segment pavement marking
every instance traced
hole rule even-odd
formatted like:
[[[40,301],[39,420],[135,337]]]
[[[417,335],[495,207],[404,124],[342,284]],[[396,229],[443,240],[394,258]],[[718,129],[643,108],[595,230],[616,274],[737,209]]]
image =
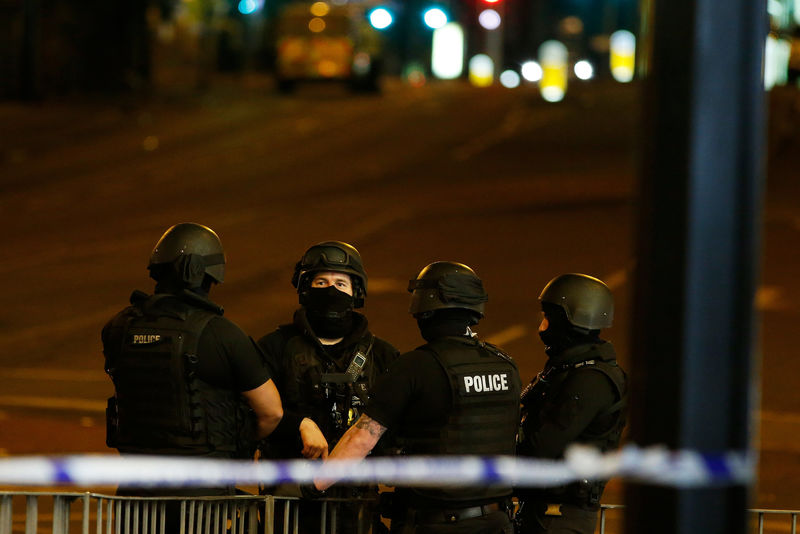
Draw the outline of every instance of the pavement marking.
[[[487,337],[487,341],[492,344],[500,346],[524,337],[528,332],[528,328],[522,324],[516,324]]]
[[[800,425],[800,414],[791,412],[759,411],[759,420],[776,423],[791,424],[795,424]]]
[[[9,407],[39,408],[59,410],[75,410],[100,413],[105,413],[107,402],[76,398],[27,396],[5,395],[0,397],[0,406]]]
[[[0,378],[9,379],[32,380],[38,381],[42,380],[59,381],[92,382],[107,382],[110,378],[101,370],[82,370],[68,369],[46,368],[0,368]]]
[[[513,136],[519,129],[523,121],[523,113],[519,110],[511,110],[505,117],[503,122],[496,128],[488,131],[483,134],[456,148],[451,152],[452,158],[458,161],[464,161]]]
[[[112,317],[120,310],[120,306],[116,305],[87,315],[82,315],[48,324],[44,323],[11,332],[3,332],[2,341],[17,344],[31,343],[37,340],[53,338],[54,336],[68,334],[79,330],[83,328],[92,327],[99,329]]]

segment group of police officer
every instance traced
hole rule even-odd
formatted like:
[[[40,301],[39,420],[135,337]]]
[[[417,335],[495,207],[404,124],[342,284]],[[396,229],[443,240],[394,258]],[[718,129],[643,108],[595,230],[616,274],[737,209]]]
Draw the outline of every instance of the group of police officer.
[[[370,331],[366,317],[355,310],[364,305],[368,282],[359,252],[346,242],[328,241],[310,247],[297,263],[292,280],[301,304],[290,321],[254,342],[209,299],[210,287],[224,280],[225,257],[219,237],[208,227],[186,222],[169,228],[154,247],[148,268],[157,285],[152,296],[135,290],[127,307],[108,322],[102,333],[106,369],[116,388],[107,408],[107,443],[124,454],[194,455],[227,458],[262,458],[357,459],[372,454],[440,455],[519,455],[558,459],[572,442],[591,444],[604,451],[617,447],[625,421],[626,381],[611,344],[599,338],[600,331],[613,323],[613,297],[604,282],[580,273],[555,277],[541,292],[542,319],[539,329],[548,359],[544,368],[523,392],[516,362],[499,348],[481,340],[470,329],[482,319],[487,296],[481,280],[469,266],[447,260],[428,264],[409,284],[411,313],[426,344],[403,354]],[[588,480],[557,487],[529,489],[492,485],[448,487],[400,487],[378,499],[378,486],[340,487],[331,479],[300,487],[264,487],[263,493],[299,494],[303,499],[300,532],[319,532],[322,510],[315,507],[322,496],[346,498],[337,518],[341,533],[376,532],[384,528],[379,516],[390,518],[391,533],[511,533],[594,533],[604,482]],[[232,487],[157,490],[127,487],[117,490],[124,495],[229,495],[237,491]],[[174,512],[166,529],[176,529]],[[375,505],[347,506],[347,500]],[[514,515],[511,496],[519,497]]]

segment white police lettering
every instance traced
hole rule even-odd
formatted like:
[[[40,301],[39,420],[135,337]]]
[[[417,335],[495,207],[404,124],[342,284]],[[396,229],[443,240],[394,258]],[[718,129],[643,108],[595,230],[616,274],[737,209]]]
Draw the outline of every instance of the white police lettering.
[[[147,344],[154,343],[160,340],[161,335],[155,334],[140,334],[133,336],[133,344]]]
[[[463,377],[464,392],[468,394],[471,393],[484,393],[504,391],[508,391],[508,377],[507,373],[501,373],[499,374],[465,375]]]

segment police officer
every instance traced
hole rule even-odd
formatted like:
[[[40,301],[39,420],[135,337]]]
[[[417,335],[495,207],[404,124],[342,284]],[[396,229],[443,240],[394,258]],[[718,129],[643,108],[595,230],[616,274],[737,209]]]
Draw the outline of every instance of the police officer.
[[[617,447],[625,422],[624,409],[627,397],[626,375],[617,363],[613,345],[599,338],[600,330],[612,326],[614,306],[611,290],[600,280],[584,274],[564,274],[553,279],[544,288],[539,298],[543,315],[539,330],[548,358],[544,368],[524,391],[522,397],[522,414],[518,455],[552,459],[562,458],[567,447],[572,443],[591,445],[605,452]],[[518,495],[523,504],[517,518],[523,533],[571,533],[590,534],[594,532],[605,482],[584,480],[564,486],[519,490]]]
[[[484,315],[485,303],[488,299],[481,280],[471,268],[461,263],[442,261],[427,265],[409,285],[411,296],[410,312],[417,321],[422,336],[427,343],[401,356],[376,385],[368,406],[356,425],[346,433],[329,458],[364,458],[388,428],[397,432],[397,440],[407,455],[514,455],[519,409],[520,381],[516,363],[498,348],[479,340],[471,329]],[[392,509],[392,532],[424,534],[443,533],[495,534],[512,532],[507,501],[511,494],[511,487],[482,485],[465,487],[429,487],[397,488]],[[332,481],[317,480],[314,487],[323,491]]]
[[[147,268],[156,283],[154,295],[135,290],[130,298],[131,305],[112,318],[102,331],[106,371],[114,382],[115,394],[109,401],[107,412],[107,444],[125,454],[153,454],[231,458],[252,456],[257,440],[270,434],[283,415],[280,398],[256,344],[234,323],[223,317],[223,309],[209,299],[210,288],[224,279],[225,255],[217,234],[209,228],[196,223],[183,223],[170,227],[155,245]],[[130,495],[233,495],[233,487],[214,487],[164,491],[121,488],[118,493]],[[168,530],[178,529],[174,512],[169,519]]]
[[[386,372],[390,364],[400,353],[392,346],[369,331],[367,317],[353,310],[363,307],[367,291],[367,277],[359,252],[352,245],[339,241],[326,241],[310,247],[296,264],[292,282],[298,293],[300,308],[295,311],[292,323],[281,326],[258,341],[265,354],[267,365],[272,371],[284,403],[285,415],[277,431],[261,448],[262,458],[324,457],[361,414],[378,376]],[[354,533],[368,530],[375,515],[357,506],[340,505],[338,520],[341,531]],[[319,532],[320,513],[318,509],[302,514],[300,529],[305,532]],[[376,488],[341,488],[335,497],[377,498]],[[305,424],[322,431],[304,440]],[[302,505],[307,510],[320,504],[308,502]],[[264,488],[269,493],[277,488]]]

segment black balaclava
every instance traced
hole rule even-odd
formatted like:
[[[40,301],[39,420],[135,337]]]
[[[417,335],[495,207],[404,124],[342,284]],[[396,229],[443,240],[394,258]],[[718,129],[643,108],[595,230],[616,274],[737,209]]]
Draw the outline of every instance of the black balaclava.
[[[598,338],[599,330],[593,330],[589,331],[573,326],[568,320],[565,311],[561,307],[546,302],[542,302],[542,309],[548,321],[548,328],[544,331],[539,333],[540,337],[545,345],[545,351],[548,356],[553,357],[557,356],[567,349],[581,344],[594,343],[598,342]]]
[[[478,323],[478,319],[473,311],[460,308],[446,308],[433,311],[432,314],[421,317],[417,317],[417,322],[422,336],[426,341],[431,342],[438,338],[450,336],[463,336],[467,333],[467,328]]]
[[[308,321],[313,331],[319,338],[332,339],[343,337],[353,330],[353,315],[354,297],[343,292],[332,286],[322,288],[310,288],[304,292],[303,303]]]

